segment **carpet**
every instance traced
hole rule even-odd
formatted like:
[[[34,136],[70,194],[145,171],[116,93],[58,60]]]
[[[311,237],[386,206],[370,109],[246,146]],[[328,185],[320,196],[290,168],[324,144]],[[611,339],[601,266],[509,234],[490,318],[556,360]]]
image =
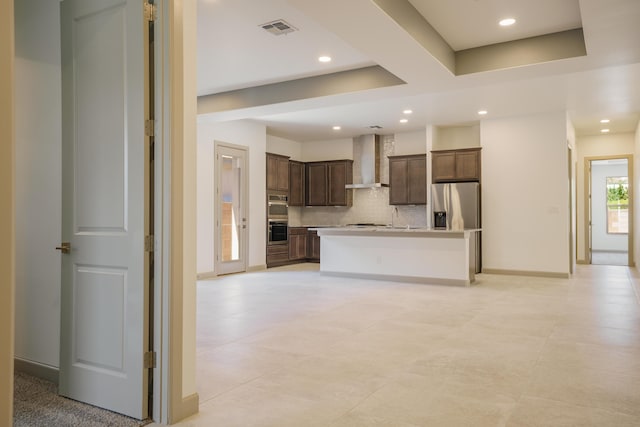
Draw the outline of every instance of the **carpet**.
[[[57,386],[53,383],[19,372],[14,374],[14,427],[40,427],[44,426],[69,427],[75,426],[90,427],[140,427],[152,422],[148,420],[141,421],[57,395]]]

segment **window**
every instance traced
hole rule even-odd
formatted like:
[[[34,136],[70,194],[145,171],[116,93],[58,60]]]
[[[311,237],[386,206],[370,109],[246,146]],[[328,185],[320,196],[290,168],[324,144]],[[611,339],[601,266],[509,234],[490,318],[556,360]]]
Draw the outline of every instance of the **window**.
[[[612,234],[628,234],[628,203],[629,199],[628,186],[628,177],[606,177],[607,199],[607,233]]]

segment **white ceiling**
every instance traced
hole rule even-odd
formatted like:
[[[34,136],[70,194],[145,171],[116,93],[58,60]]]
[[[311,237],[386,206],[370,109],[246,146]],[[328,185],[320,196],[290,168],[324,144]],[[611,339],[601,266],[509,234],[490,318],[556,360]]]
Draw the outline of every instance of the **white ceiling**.
[[[610,132],[634,132],[640,113],[640,0],[409,0],[454,50],[458,50],[570,29],[583,26],[587,56],[460,76],[455,76],[372,0],[198,0],[198,94],[204,95],[252,87],[378,64],[407,83],[402,85],[203,114],[198,118],[202,121],[252,119],[267,124],[270,133],[300,141],[309,141],[353,136],[371,132],[366,126],[381,125],[383,134],[424,129],[426,124],[447,125],[478,121],[478,109],[487,109],[491,118],[550,111],[567,111],[579,134],[599,134],[601,117],[611,118]],[[264,31],[259,25],[282,18],[300,30],[287,35],[275,36]],[[518,20],[516,26],[506,29],[497,26],[497,20],[511,15]],[[405,125],[399,123],[404,108],[411,108],[414,112]],[[316,57],[326,53],[335,59],[329,64],[319,64]],[[334,125],[343,126],[339,133],[330,129]]]
[[[430,0],[408,0],[442,36],[455,51],[460,50],[567,30],[581,27],[579,0],[448,0],[444,1]],[[518,24],[507,28],[500,27],[497,23],[504,18],[515,18]]]

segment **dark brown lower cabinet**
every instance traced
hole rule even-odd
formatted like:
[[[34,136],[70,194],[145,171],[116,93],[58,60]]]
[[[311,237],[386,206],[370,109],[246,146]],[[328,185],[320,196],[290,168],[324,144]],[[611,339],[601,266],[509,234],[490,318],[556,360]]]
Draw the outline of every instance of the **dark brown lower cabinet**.
[[[313,262],[320,262],[320,238],[317,233],[317,231],[308,231],[307,250],[307,260]]]
[[[267,245],[267,267],[274,267],[303,262],[320,262],[320,238],[316,231],[310,231],[305,227],[289,227],[288,243],[284,244],[279,244]]]
[[[289,262],[289,244],[274,244],[272,245],[267,245],[267,252],[266,256],[267,262],[267,267],[271,267],[284,265]]]
[[[307,228],[303,227],[290,227],[289,230],[289,260],[295,261],[300,260],[306,259],[307,251]]]

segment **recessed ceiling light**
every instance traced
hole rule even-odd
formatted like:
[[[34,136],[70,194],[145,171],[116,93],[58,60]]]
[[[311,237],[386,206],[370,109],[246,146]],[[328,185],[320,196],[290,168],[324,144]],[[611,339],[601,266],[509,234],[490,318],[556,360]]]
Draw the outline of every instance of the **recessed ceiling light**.
[[[514,24],[515,24],[516,20],[513,18],[506,18],[499,21],[499,23],[500,26],[510,26]]]
[[[413,113],[414,112],[410,109],[407,109],[403,111],[403,115],[404,114],[408,115]]]
[[[610,129],[608,129],[604,128],[606,129],[601,129],[601,132],[604,133],[609,133],[610,131]]]
[[[333,126],[333,130],[337,131],[340,130],[341,130],[341,126]]]
[[[600,123],[609,123],[610,121],[610,119],[604,119],[600,120]]]
[[[318,56],[318,61],[324,63],[326,63],[331,62],[332,58],[329,56],[320,56],[319,58]]]
[[[407,123],[408,121],[408,119],[402,119],[401,118],[400,123]]]
[[[488,114],[488,111],[486,110],[479,110],[478,113],[480,115],[484,115]]]

